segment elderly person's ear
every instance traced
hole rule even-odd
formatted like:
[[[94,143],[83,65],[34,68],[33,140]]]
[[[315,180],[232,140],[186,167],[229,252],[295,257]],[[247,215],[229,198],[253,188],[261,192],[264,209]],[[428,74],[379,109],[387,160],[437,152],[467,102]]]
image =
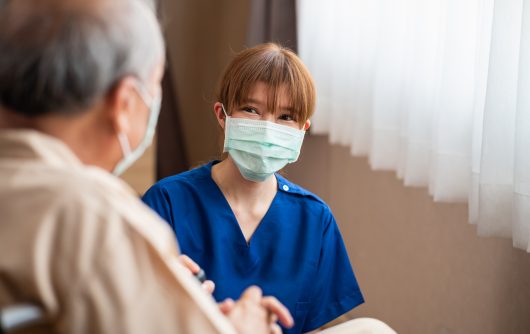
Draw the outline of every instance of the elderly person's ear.
[[[137,79],[129,76],[120,80],[114,88],[108,94],[105,102],[107,106],[108,115],[116,132],[126,132],[130,131],[131,126],[130,122],[131,116],[140,106],[141,101],[139,101],[135,86]]]

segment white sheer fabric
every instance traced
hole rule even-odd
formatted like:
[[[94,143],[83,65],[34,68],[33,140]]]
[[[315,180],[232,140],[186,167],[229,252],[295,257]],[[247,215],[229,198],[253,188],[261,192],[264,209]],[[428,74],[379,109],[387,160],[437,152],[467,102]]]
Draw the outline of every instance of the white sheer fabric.
[[[530,0],[298,0],[299,54],[314,76],[318,91],[317,111],[313,119],[313,133],[328,134],[331,143],[350,146],[352,155],[367,155],[373,170],[394,170],[407,186],[427,186],[435,201],[469,201],[469,221],[477,224],[479,235],[512,237],[516,247],[530,251]]]

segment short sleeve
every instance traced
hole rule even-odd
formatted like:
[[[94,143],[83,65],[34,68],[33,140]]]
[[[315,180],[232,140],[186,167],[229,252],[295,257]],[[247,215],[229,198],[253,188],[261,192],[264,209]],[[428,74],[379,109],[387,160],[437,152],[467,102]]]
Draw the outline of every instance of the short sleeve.
[[[153,210],[174,229],[173,217],[172,212],[171,206],[168,194],[166,190],[159,184],[155,184],[149,189],[147,191],[142,198],[142,201]]]
[[[328,209],[322,237],[320,256],[314,288],[314,293],[309,311],[304,325],[303,332],[311,331],[334,319],[355,307],[364,302],[363,297],[352,269],[346,249],[338,227],[332,214]]]

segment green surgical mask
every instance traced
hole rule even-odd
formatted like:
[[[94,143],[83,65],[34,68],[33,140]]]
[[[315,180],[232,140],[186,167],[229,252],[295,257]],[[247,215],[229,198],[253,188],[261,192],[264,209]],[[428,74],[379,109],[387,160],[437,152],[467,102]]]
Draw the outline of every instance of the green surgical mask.
[[[295,162],[299,156],[305,132],[306,131],[266,121],[241,118],[233,118],[227,115],[223,105],[221,106],[226,116],[225,123],[225,129],[224,152],[228,152],[244,178],[251,181],[262,182],[289,163]]]

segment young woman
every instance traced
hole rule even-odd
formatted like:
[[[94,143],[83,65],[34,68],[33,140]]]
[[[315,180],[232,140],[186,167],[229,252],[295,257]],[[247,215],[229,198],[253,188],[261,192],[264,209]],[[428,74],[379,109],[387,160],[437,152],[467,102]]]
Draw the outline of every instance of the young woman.
[[[295,326],[285,333],[299,333],[313,330],[332,320],[363,302],[363,298],[350,264],[337,224],[328,206],[318,197],[276,173],[288,163],[296,161],[315,106],[315,91],[312,79],[307,69],[294,53],[275,44],[264,44],[238,53],[225,71],[219,86],[216,102],[213,107],[218,123],[224,131],[224,152],[229,153],[224,160],[211,162],[193,170],[161,180],[146,192],[143,200],[163,217],[174,229],[182,251],[196,261],[216,284],[214,297],[219,301],[229,298],[237,298],[245,288],[251,285],[259,285],[266,294],[274,295],[289,308],[295,319]]]

